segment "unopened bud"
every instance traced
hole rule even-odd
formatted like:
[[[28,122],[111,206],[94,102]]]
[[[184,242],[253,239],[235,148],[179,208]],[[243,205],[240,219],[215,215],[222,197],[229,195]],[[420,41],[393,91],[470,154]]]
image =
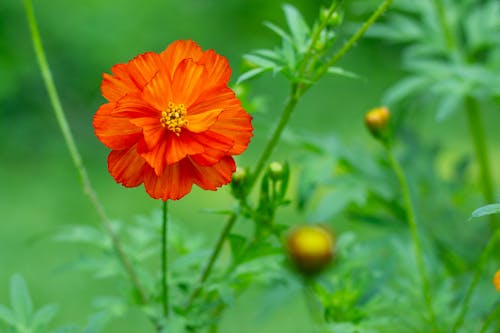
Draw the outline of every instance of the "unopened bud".
[[[269,164],[268,169],[269,175],[272,180],[275,181],[281,180],[281,177],[282,179],[284,169],[283,164],[275,161]]]
[[[498,270],[495,274],[493,279],[493,283],[496,289],[496,290],[500,292],[500,270]]]
[[[246,190],[246,183],[248,174],[246,169],[244,168],[240,168],[238,167],[232,176],[231,187],[233,194],[237,199],[241,199],[244,198]]]
[[[381,139],[385,137],[388,131],[389,126],[390,114],[388,108],[384,107],[379,107],[373,109],[366,113],[365,118],[365,123],[367,127],[370,131],[374,137]]]
[[[326,22],[327,25],[333,27],[340,25],[342,21],[342,15],[337,11],[330,13],[330,10],[326,8],[322,8],[321,12],[320,13],[320,18],[322,22]]]
[[[329,265],[333,257],[335,249],[335,240],[333,235],[325,228],[320,226],[305,225],[294,228],[287,237],[287,248],[289,255],[297,269],[302,273],[306,275],[313,275],[319,273]]]

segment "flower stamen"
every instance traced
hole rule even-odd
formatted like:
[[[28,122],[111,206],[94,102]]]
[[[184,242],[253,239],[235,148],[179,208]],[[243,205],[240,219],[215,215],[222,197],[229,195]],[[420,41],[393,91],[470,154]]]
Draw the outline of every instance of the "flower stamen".
[[[178,137],[179,136],[182,128],[188,125],[188,121],[184,117],[188,113],[184,104],[176,104],[170,101],[166,110],[162,111],[160,120],[161,126],[175,133]]]

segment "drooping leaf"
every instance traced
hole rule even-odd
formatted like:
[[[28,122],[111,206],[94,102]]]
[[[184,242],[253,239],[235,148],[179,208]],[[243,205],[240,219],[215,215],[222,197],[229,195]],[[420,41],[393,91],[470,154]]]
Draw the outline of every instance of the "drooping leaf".
[[[333,66],[328,68],[327,72],[331,74],[342,76],[355,79],[357,79],[360,77],[356,73],[344,70],[343,68]]]

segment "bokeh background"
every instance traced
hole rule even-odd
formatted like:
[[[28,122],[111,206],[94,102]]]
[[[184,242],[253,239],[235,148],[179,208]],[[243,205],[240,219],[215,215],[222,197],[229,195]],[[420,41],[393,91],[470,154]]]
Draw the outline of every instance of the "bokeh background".
[[[0,5],[0,304],[8,303],[8,284],[12,274],[21,273],[27,280],[36,304],[56,303],[61,305],[57,323],[83,323],[92,312],[92,297],[117,292],[112,281],[99,280],[68,268],[73,260],[90,249],[56,242],[53,236],[64,226],[70,224],[98,225],[97,216],[82,190],[53,115],[34,55],[22,1],[4,0]],[[34,0],[35,11],[48,58],[70,124],[96,190],[111,218],[127,221],[138,215],[148,215],[161,205],[148,197],[142,188],[123,190],[107,173],[106,162],[107,151],[94,136],[91,124],[94,112],[103,101],[99,88],[102,72],[108,72],[114,63],[124,62],[145,51],[161,51],[175,39],[194,39],[205,49],[212,48],[229,59],[234,72],[233,83],[242,69],[242,55],[256,48],[271,47],[279,42],[277,37],[261,23],[269,20],[284,26],[280,0],[198,0],[170,1]],[[305,95],[292,119],[290,129],[321,135],[332,134],[346,146],[363,146],[377,154],[379,149],[364,129],[363,113],[380,103],[383,92],[402,76],[399,47],[364,38],[338,65],[359,75],[360,79],[326,77]],[[259,295],[265,291],[257,287],[242,296],[223,320],[220,332],[307,332],[309,319],[301,299],[287,304],[269,319],[259,317]],[[287,82],[282,78],[268,74],[251,82],[249,88],[250,100],[258,99],[259,111],[254,114],[255,138],[248,151],[237,160],[243,165],[250,165],[259,152],[286,97]],[[218,217],[203,213],[202,208],[225,208],[232,203],[227,187],[215,193],[205,193],[196,189],[184,199],[171,205],[171,213],[196,235],[203,235],[210,244],[224,224]],[[424,110],[410,114],[407,119],[430,142],[439,142],[443,150],[442,169],[446,172],[446,161],[471,149],[464,117],[459,113],[441,123],[436,122],[434,113]],[[142,327],[150,325],[140,313],[131,312],[109,325],[105,332],[147,332]],[[495,149],[500,141],[499,112],[487,112],[484,116],[495,162],[500,156]],[[299,8],[310,23],[315,17],[324,1],[316,0],[288,1]],[[355,22],[364,18],[359,1],[353,1],[345,19]],[[304,217],[291,210],[283,210],[278,217],[290,224],[303,222]],[[289,145],[281,144],[273,158],[280,160],[291,154]],[[464,210],[473,210],[477,203],[465,203]],[[291,313],[297,319],[290,322]],[[340,34],[339,43],[346,39]]]

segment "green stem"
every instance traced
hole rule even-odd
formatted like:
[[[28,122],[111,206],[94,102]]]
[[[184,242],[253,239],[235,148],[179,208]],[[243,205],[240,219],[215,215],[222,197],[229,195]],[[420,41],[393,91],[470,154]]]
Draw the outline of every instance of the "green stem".
[[[168,255],[167,251],[168,233],[168,201],[163,201],[162,208],[162,249],[161,262],[162,266],[161,270],[162,274],[162,291],[163,289],[162,297],[163,311],[164,317],[168,318],[169,314],[169,292],[167,280],[168,274]]]
[[[260,174],[264,168],[281,137],[282,133],[292,114],[303,92],[304,86],[300,85],[296,83],[292,83],[289,96],[278,123],[277,124],[270,139],[263,150],[255,168],[251,175],[248,185],[248,193],[250,193],[258,178]]]
[[[490,254],[500,240],[500,229],[496,229],[495,233],[493,235],[488,242],[484,248],[482,252],[475,270],[473,278],[464,298],[461,306],[460,311],[453,327],[453,333],[457,332],[463,323],[465,316],[469,309],[470,301],[475,290],[483,273],[484,268],[488,260]]]
[[[229,217],[223,230],[219,237],[215,247],[211,254],[211,255],[207,264],[203,270],[201,275],[198,281],[198,285],[191,294],[185,307],[185,310],[189,310],[191,307],[194,301],[201,291],[204,283],[209,276],[213,268],[215,262],[221,250],[223,245],[226,238],[229,234],[238,217],[237,213],[232,213]]]
[[[484,320],[483,324],[479,332],[480,333],[485,333],[488,331],[487,330],[494,320],[498,319],[498,315],[500,314],[500,302],[497,301],[493,309],[486,319],[487,320]]]
[[[401,188],[411,236],[414,249],[415,258],[422,286],[423,294],[430,321],[434,327],[436,324],[436,320],[434,310],[432,304],[432,299],[429,281],[428,280],[424,262],[424,257],[416,219],[414,210],[406,177],[399,163],[395,157],[391,146],[387,145],[386,148],[387,154],[390,164],[396,175]]]
[[[47,90],[54,113],[73,162],[78,172],[84,193],[88,196],[96,211],[106,231],[110,237],[115,251],[120,261],[131,280],[131,281],[138,293],[142,304],[146,304],[148,301],[146,295],[132,266],[124,251],[117,234],[115,233],[102,205],[98,199],[96,194],[92,186],[83,162],[76,145],[61,104],[45,54],[34,12],[33,6],[31,0],[24,0],[26,14],[30,29],[33,45],[45,86]]]
[[[481,112],[479,108],[478,103],[473,97],[467,97],[465,103],[469,126],[474,145],[475,154],[479,165],[481,185],[484,198],[487,204],[495,203],[495,198],[493,184],[490,167],[490,161],[487,146],[487,142],[484,131],[483,122],[481,118]],[[490,220],[490,229],[493,231],[499,227],[498,217],[494,214],[489,216]]]
[[[354,45],[365,33],[368,29],[387,9],[393,0],[384,0],[376,10],[372,14],[369,18],[343,46],[340,50],[336,52],[322,68],[318,72],[313,81],[314,83],[323,75],[327,72],[328,68],[332,66],[340,60]]]

